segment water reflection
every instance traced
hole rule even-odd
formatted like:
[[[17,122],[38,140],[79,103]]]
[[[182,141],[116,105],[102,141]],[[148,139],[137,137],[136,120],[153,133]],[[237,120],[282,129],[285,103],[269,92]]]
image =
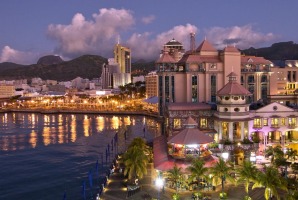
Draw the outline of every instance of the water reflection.
[[[116,131],[121,127],[130,125],[135,126],[137,123],[147,127],[148,131],[155,133],[159,132],[161,126],[153,119],[142,117],[120,116],[109,116],[91,115],[76,114],[78,115],[70,114],[48,114],[26,113],[0,113],[0,151],[12,151],[22,149],[35,148],[41,146],[47,146],[53,144],[60,144],[72,142],[76,142],[81,137],[89,137],[93,135],[100,134],[104,131]]]

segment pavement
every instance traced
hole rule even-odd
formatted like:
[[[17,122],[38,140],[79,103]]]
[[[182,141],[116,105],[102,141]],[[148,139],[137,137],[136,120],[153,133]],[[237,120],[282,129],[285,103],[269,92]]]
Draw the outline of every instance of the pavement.
[[[119,167],[116,167],[115,172],[111,175],[105,188],[103,193],[100,198],[102,200],[122,200],[126,199],[133,200],[149,200],[153,199],[168,200],[172,200],[172,195],[175,194],[175,190],[170,188],[158,189],[154,184],[154,180],[152,180],[153,164],[148,164],[148,173],[141,179],[139,184],[141,189],[130,196],[129,197],[126,187],[126,182],[127,180],[122,173],[119,172]],[[225,190],[228,194],[229,200],[241,200],[245,195],[245,190],[243,185],[236,186],[227,184],[225,187]],[[215,191],[200,191],[204,194],[212,199],[216,200],[219,199],[220,186],[218,186]],[[179,191],[180,200],[192,200],[192,195],[194,191]],[[264,200],[264,191],[260,190],[254,190],[253,193],[250,193],[254,200]]]

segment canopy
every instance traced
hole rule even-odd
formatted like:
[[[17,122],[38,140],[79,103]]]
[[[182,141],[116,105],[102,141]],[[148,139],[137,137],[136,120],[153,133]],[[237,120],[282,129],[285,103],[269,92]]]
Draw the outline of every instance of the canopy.
[[[187,128],[183,130],[170,138],[169,137],[168,143],[181,144],[187,145],[194,144],[203,144],[210,143],[214,141],[213,138],[200,131],[199,129],[195,128]]]
[[[152,96],[154,97],[150,97],[144,100],[143,101],[147,103],[153,104],[157,104],[158,102],[158,97],[156,96]]]

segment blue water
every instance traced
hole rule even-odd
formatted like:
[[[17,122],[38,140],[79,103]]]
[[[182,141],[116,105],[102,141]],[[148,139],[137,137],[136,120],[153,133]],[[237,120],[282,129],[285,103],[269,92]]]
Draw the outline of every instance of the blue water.
[[[35,200],[51,200],[62,199],[65,192],[68,200],[82,199],[82,182],[86,181],[86,195],[88,199],[98,191],[98,186],[105,175],[112,161],[117,153],[123,152],[125,148],[134,137],[144,137],[147,141],[151,141],[159,134],[160,126],[154,119],[140,116],[110,116],[75,114],[51,114],[17,113],[0,113],[0,200],[22,199]],[[123,134],[118,136],[117,150],[115,145],[112,152],[111,148],[115,133],[126,126],[127,134],[126,141]],[[91,169],[93,184],[92,190],[89,184],[88,173]],[[110,153],[106,162],[105,152],[109,143],[111,152]],[[97,177],[95,168],[97,159],[99,163],[99,177]],[[145,135],[142,127],[145,127]]]

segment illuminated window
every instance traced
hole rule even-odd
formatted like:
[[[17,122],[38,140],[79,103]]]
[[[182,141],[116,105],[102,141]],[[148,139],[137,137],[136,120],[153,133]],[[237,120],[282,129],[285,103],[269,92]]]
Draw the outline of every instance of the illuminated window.
[[[174,119],[174,128],[181,128],[181,119]]]
[[[201,118],[200,121],[200,127],[203,128],[207,128],[207,119],[205,118]]]
[[[260,118],[256,118],[255,117],[253,126],[256,127],[261,127],[261,119]]]
[[[286,124],[285,120],[286,122],[285,118],[281,118],[281,125],[283,125],[283,126]]]
[[[272,118],[271,121],[271,126],[278,126],[279,122],[278,118]]]
[[[263,124],[264,126],[268,126],[268,118],[263,118]]]
[[[296,118],[292,118],[292,117],[288,119],[288,124],[291,125],[296,125]]]

